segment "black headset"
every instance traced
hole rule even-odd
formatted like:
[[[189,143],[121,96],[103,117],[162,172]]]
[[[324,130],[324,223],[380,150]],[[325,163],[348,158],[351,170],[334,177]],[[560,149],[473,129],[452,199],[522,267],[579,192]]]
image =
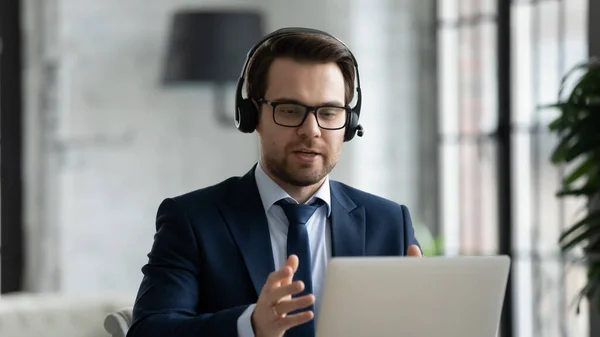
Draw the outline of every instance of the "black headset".
[[[300,33],[310,33],[324,35],[335,39],[345,46],[350,54],[355,67],[357,100],[355,106],[351,109],[351,113],[348,115],[344,137],[344,141],[350,141],[356,135],[362,137],[364,133],[363,127],[359,123],[361,104],[361,91],[357,60],[347,46],[341,41],[330,34],[320,30],[308,28],[294,27],[290,27],[277,30],[267,35],[248,52],[242,72],[237,85],[236,94],[236,100],[235,123],[238,130],[245,133],[253,133],[257,125],[259,113],[255,106],[250,98],[243,98],[242,93],[242,89],[245,82],[245,75],[249,62],[256,51],[262,44],[273,37],[278,36]]]

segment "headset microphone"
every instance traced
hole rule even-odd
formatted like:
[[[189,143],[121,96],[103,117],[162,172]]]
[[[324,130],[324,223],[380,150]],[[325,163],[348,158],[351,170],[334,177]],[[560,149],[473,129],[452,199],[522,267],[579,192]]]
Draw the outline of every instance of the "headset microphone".
[[[356,128],[357,135],[358,137],[362,137],[364,133],[364,128],[359,124]]]

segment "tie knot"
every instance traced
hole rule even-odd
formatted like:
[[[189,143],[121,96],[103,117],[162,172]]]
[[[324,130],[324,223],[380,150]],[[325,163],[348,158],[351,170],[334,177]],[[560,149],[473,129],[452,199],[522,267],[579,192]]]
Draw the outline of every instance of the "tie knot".
[[[284,200],[280,200],[276,203],[282,208],[288,219],[290,225],[295,224],[303,225],[307,222],[317,209],[325,203],[321,199],[317,199],[316,203],[310,204],[296,204],[290,203]]]

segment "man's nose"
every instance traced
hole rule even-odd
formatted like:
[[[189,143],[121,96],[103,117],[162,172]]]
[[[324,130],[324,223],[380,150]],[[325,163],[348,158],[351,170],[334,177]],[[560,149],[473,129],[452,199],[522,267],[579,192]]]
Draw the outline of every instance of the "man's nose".
[[[321,135],[321,130],[318,124],[316,114],[314,111],[309,111],[303,124],[299,127],[298,132],[301,135],[311,138],[317,137]]]

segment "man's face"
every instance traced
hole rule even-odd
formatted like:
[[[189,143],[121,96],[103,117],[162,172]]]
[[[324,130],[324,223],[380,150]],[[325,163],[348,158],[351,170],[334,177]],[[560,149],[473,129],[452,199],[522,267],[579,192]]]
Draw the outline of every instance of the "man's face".
[[[310,112],[302,125],[298,127],[286,127],[276,124],[273,119],[273,107],[268,104],[261,104],[260,109],[260,116],[257,131],[259,135],[263,167],[277,179],[284,183],[296,186],[310,186],[321,182],[326,175],[330,173],[337,163],[343,143],[344,129],[334,130],[322,130],[317,123],[314,112]],[[273,61],[269,69],[265,99],[272,102],[291,100],[311,106],[317,106],[327,104],[334,104],[338,106],[344,106],[345,93],[345,85],[342,73],[338,65],[334,63],[312,63],[298,62],[288,58],[278,58]]]

